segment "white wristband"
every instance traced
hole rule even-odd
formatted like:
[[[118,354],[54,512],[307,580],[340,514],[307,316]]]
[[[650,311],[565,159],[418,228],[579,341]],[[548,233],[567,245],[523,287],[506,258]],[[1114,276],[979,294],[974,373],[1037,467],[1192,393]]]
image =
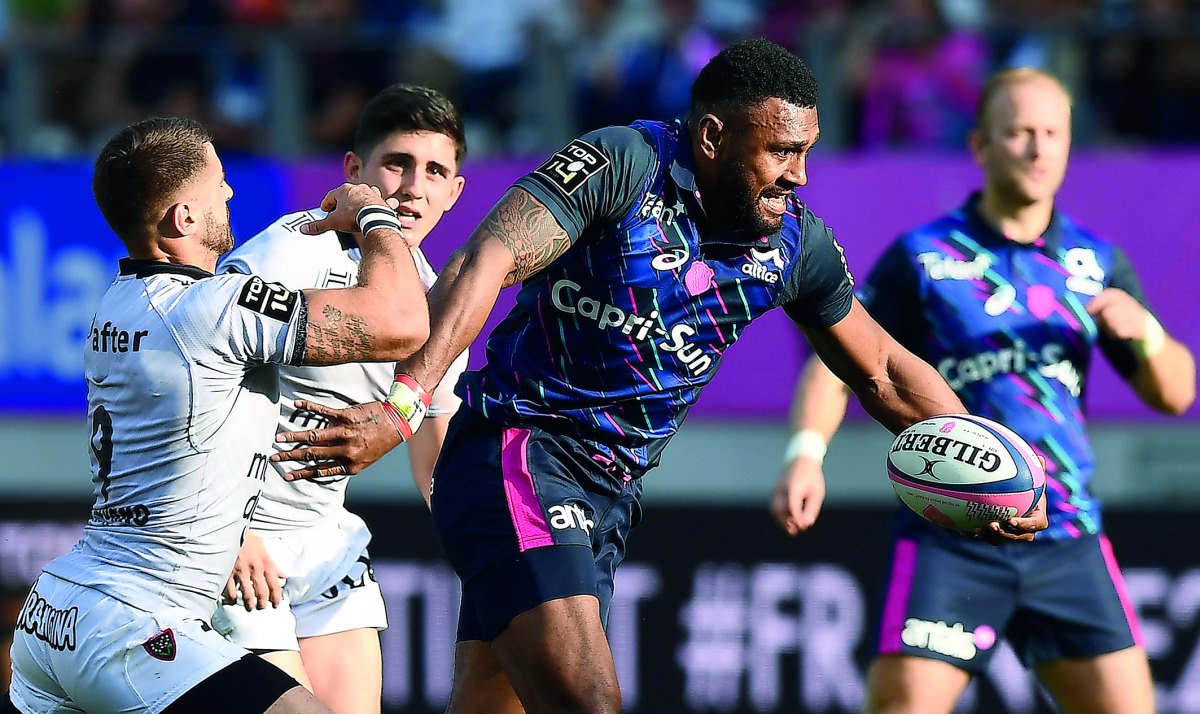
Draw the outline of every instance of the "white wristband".
[[[1165,331],[1157,319],[1147,310],[1145,316],[1145,329],[1143,338],[1131,340],[1134,350],[1141,359],[1147,360],[1159,353],[1165,347],[1166,339]]]
[[[789,464],[801,456],[806,456],[821,464],[827,451],[827,442],[820,434],[811,429],[803,429],[798,432],[794,433],[789,440],[784,453],[784,463]]]
[[[401,225],[397,215],[390,207],[380,204],[371,204],[360,209],[356,216],[356,220],[361,234],[365,235],[372,230],[379,228],[389,228],[398,232],[402,232]]]

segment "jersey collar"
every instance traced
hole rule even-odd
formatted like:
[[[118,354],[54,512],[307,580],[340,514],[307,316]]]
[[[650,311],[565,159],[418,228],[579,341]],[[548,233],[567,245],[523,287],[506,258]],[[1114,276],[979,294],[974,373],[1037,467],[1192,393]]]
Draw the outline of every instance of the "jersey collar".
[[[981,192],[973,192],[961,209],[971,232],[972,237],[976,238],[990,246],[1009,245],[1022,248],[1023,245],[1010,240],[983,217],[979,209],[982,196]],[[1063,240],[1064,216],[1056,209],[1052,211],[1050,222],[1040,239],[1029,245],[1049,254],[1055,254],[1061,246]]]
[[[195,266],[171,263],[160,261],[143,259],[121,258],[119,262],[119,275],[131,275],[139,278],[143,278],[159,274],[171,274],[182,275],[197,279],[212,277],[213,273]]]

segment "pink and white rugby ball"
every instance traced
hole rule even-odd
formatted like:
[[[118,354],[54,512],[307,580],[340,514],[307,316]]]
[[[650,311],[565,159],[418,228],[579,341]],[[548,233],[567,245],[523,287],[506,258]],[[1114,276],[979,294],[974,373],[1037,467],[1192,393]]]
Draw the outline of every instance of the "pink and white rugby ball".
[[[888,454],[887,471],[896,493],[910,509],[934,524],[956,530],[969,531],[991,522],[1030,514],[1040,499],[1045,487],[1045,472],[1033,450],[1021,437],[997,422],[975,415],[943,415],[921,421],[907,428],[896,437]]]

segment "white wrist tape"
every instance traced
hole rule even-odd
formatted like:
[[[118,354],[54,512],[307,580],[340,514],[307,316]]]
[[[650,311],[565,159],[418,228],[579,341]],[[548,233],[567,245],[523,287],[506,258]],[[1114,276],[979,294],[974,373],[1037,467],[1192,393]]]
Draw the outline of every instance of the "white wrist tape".
[[[1157,354],[1165,347],[1166,337],[1165,331],[1161,325],[1148,310],[1145,316],[1145,333],[1142,338],[1131,341],[1134,350],[1142,360],[1147,360]]]
[[[784,453],[784,463],[789,464],[801,456],[806,456],[821,464],[827,451],[827,442],[820,434],[811,429],[803,429],[790,437]]]
[[[362,207],[356,215],[356,219],[360,232],[365,236],[369,231],[379,228],[390,228],[398,232],[402,232],[401,225],[396,213],[387,206],[379,204],[373,204]]]

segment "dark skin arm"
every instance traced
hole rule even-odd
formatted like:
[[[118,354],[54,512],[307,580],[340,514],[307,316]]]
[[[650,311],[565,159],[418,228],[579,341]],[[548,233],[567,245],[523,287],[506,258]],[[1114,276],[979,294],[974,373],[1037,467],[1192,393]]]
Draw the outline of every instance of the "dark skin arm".
[[[397,365],[397,373],[409,374],[423,385],[437,385],[455,358],[479,335],[502,289],[516,284],[543,270],[570,247],[570,239],[547,208],[523,189],[514,187],[493,207],[462,248],[451,257],[428,296],[430,319],[430,337],[423,347]],[[297,402],[297,407],[328,417],[329,425],[323,429],[277,434],[276,441],[298,443],[297,448],[271,455],[273,461],[316,461],[316,465],[289,472],[288,479],[307,478],[358,473],[401,442],[398,432],[383,412],[379,401],[334,410],[311,402]]]
[[[923,419],[940,414],[967,413],[965,406],[937,371],[903,347],[874,321],[856,299],[849,314],[834,326],[824,330],[804,329],[805,333],[818,356],[856,395],[866,411],[894,434]],[[1048,524],[1044,496],[1031,515],[1024,518],[1012,518],[1005,522],[993,522],[971,534],[991,541],[1016,540],[1032,540],[1036,532],[1046,528]]]

